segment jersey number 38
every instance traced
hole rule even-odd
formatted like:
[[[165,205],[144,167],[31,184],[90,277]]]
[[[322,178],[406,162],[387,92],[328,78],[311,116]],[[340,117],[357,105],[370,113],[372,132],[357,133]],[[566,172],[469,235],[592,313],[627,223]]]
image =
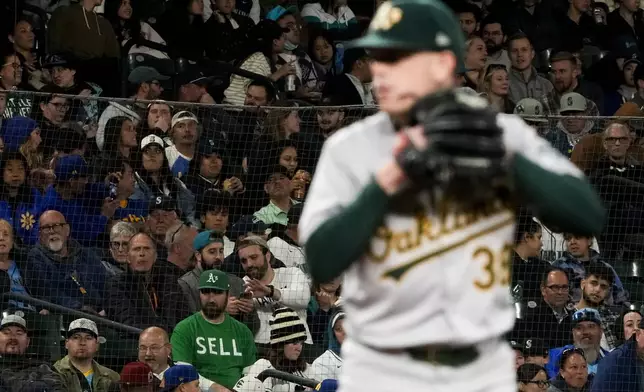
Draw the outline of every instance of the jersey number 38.
[[[472,259],[477,262],[481,263],[483,275],[474,281],[474,286],[483,291],[489,290],[496,286],[509,287],[511,278],[511,260],[513,248],[512,244],[505,244],[501,251],[496,252],[485,246],[480,247],[475,250],[472,255]]]

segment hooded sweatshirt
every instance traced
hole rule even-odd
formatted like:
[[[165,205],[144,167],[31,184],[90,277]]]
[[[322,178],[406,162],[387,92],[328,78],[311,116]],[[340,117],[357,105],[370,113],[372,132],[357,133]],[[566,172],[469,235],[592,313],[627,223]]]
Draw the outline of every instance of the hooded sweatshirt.
[[[53,14],[48,26],[49,48],[50,53],[69,52],[79,59],[83,60],[107,57],[108,58],[120,58],[120,47],[110,23],[106,19],[92,11],[85,10],[81,4],[74,4],[57,9]]]

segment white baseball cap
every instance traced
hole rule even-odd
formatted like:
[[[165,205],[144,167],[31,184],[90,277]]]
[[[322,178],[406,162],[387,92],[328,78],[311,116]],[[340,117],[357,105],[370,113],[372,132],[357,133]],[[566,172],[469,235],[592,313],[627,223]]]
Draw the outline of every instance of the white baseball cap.
[[[17,326],[22,327],[25,331],[27,330],[26,323],[25,319],[15,314],[11,314],[13,315],[8,315],[4,317],[0,323],[0,329],[3,329],[4,327],[13,326]]]
[[[142,139],[141,144],[141,150],[142,150],[151,144],[156,144],[160,146],[162,149],[164,146],[164,142],[162,138],[156,135],[152,134],[150,134]]]
[[[192,113],[188,111],[179,111],[179,112],[175,114],[172,118],[171,122],[171,126],[173,129],[175,125],[181,122],[186,121],[194,121],[198,124],[199,122],[197,117]]]
[[[536,122],[547,122],[548,120],[542,116],[546,114],[542,103],[536,99],[532,98],[525,98],[518,101],[514,108],[513,113],[521,116],[527,121]]]
[[[232,391],[239,392],[263,392],[268,391],[271,389],[266,389],[263,384],[260,380],[254,377],[249,376],[245,376],[240,378],[234,386]]]
[[[93,321],[85,318],[81,318],[75,320],[70,323],[68,330],[68,337],[77,332],[87,332],[93,334],[98,339],[98,331],[96,323]]]

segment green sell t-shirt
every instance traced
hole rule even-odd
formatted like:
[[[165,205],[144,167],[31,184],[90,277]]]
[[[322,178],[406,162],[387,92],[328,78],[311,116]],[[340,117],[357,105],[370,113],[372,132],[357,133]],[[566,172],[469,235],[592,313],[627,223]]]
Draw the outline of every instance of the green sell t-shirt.
[[[247,326],[227,314],[222,324],[214,324],[209,322],[198,312],[180,322],[173,331],[171,338],[173,361],[178,362],[183,362],[191,364],[196,368],[200,375],[225,387],[231,389],[242,375],[242,370],[256,361],[256,348],[253,334]]]

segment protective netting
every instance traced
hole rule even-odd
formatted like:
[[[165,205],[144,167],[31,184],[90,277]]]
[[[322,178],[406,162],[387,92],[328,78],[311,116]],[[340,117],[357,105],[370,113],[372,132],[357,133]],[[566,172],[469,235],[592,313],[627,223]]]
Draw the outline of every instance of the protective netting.
[[[269,367],[312,380],[337,379],[341,369],[340,348],[343,337],[340,278],[331,283],[311,282],[297,235],[297,225],[325,138],[340,128],[374,113],[376,109],[352,107],[305,107],[291,101],[267,108],[197,105],[10,92],[2,120],[0,270],[0,289],[3,293],[3,323],[0,329],[0,358],[4,383],[44,383],[54,390],[80,390],[90,384],[102,391],[120,375],[95,366],[91,375],[77,373],[92,360],[122,375],[120,386],[157,383],[169,365],[182,362],[194,365],[202,377],[202,390],[210,381],[230,389],[243,374],[250,373],[247,384]],[[644,248],[644,183],[639,119],[591,117],[533,117],[528,119],[557,150],[569,156],[588,175],[608,210],[605,230],[593,238],[540,225],[528,208],[520,208],[511,287],[517,310],[517,325],[509,335],[520,360],[546,364],[549,378],[565,377],[573,383],[585,378],[570,370],[578,358],[564,348],[583,348],[590,374],[597,373],[597,360],[629,339],[636,328],[644,294],[640,263]],[[287,382],[276,376],[263,383],[271,388]]]

